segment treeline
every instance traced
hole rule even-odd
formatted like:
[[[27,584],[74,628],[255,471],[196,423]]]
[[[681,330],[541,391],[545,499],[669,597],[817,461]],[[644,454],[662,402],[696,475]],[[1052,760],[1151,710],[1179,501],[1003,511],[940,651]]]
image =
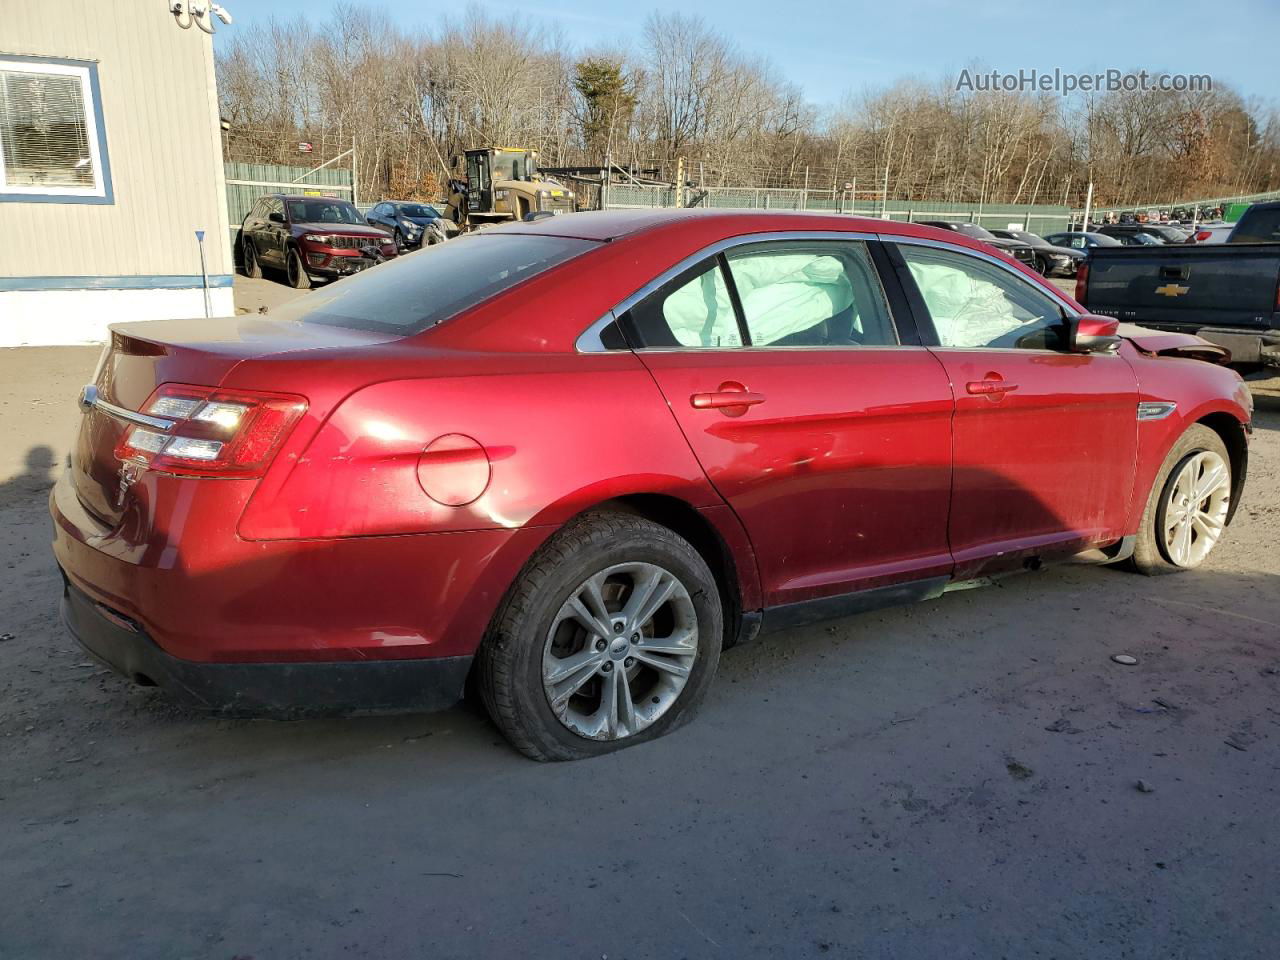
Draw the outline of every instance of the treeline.
[[[302,19],[240,30],[217,59],[227,159],[296,164],[327,159],[354,145],[362,196],[436,196],[454,153],[480,144],[536,148],[545,167],[621,162],[674,180],[677,158],[684,158],[687,179],[709,186],[808,187],[812,191],[837,190],[851,182],[859,197],[886,195],[890,199],[1079,205],[1091,179],[1101,205],[1124,205],[1280,189],[1280,122],[1274,104],[1250,103],[1220,84],[1211,92],[1125,92],[1062,99],[1056,95],[957,91],[954,77],[931,83],[907,79],[887,88],[849,96],[836,108],[818,110],[765,58],[749,55],[696,16],[653,13],[638,37],[604,48],[564,30],[544,31],[515,16],[492,19],[476,11],[431,31],[413,32],[364,7],[341,5],[318,27]],[[298,156],[301,142],[312,143],[312,157]]]

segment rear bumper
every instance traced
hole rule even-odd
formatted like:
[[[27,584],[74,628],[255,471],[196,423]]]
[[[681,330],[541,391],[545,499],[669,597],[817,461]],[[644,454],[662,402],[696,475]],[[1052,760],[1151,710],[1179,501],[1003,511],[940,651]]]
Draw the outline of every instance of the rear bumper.
[[[551,531],[543,527],[302,540],[244,540],[235,534],[235,518],[241,515],[255,481],[191,481],[147,472],[133,486],[134,506],[113,529],[89,515],[78,499],[68,471],[55,484],[50,496],[54,555],[70,584],[96,602],[135,622],[147,639],[171,658],[203,664],[353,663],[428,660],[472,656],[499,601],[527,559]]]
[[[1216,330],[1212,328],[1200,328],[1198,335],[1209,342],[1223,347],[1230,351],[1232,364],[1257,363],[1280,366],[1280,331],[1270,332]]]
[[[461,698],[472,657],[462,656],[415,660],[302,663],[200,663],[176,658],[164,652],[133,620],[102,606],[64,578],[62,617],[71,633],[92,656],[123,676],[143,685],[159,687],[174,699],[193,708],[226,714],[288,718],[312,715],[433,711],[446,708]]]

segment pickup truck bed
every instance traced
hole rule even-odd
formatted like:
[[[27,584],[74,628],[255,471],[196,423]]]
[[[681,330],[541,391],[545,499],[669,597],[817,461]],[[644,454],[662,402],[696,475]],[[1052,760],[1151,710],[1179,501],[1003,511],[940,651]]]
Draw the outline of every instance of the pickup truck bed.
[[[1280,243],[1238,243],[1218,245],[1171,245],[1155,247],[1094,248],[1077,284],[1077,298],[1090,312],[1155,329],[1194,333],[1231,351],[1233,366],[1248,368],[1280,364]]]

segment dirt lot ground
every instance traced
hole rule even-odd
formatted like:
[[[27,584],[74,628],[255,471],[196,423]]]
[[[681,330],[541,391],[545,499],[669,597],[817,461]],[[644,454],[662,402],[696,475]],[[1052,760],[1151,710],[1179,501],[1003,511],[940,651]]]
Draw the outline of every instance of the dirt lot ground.
[[[566,958],[839,957],[878,958],[1276,958],[1280,892],[1280,383],[1261,393],[1246,500],[1225,541],[1200,572],[1156,580],[1090,567],[1057,568],[931,602],[778,635],[728,654],[699,719],[672,737],[599,760],[567,765],[534,765],[509,750],[477,708],[465,704],[438,716],[287,723],[211,720],[188,714],[94,666],[58,625],[59,578],[49,555],[45,494],[77,416],[72,400],[92,368],[95,349],[0,350],[0,848],[0,958],[562,957]],[[1139,659],[1128,668],[1109,659],[1122,651]]]

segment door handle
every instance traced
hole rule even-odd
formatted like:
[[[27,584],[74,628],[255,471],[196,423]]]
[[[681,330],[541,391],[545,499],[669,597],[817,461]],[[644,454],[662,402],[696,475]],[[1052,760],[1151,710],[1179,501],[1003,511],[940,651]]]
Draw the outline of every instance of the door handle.
[[[693,408],[700,409],[744,408],[762,403],[766,400],[765,395],[748,391],[745,386],[734,381],[728,381],[721,384],[716,391],[695,393],[690,396],[690,403]]]
[[[984,379],[984,380],[967,382],[966,387],[968,394],[977,395],[998,396],[1018,389],[1018,385],[1004,380]]]

